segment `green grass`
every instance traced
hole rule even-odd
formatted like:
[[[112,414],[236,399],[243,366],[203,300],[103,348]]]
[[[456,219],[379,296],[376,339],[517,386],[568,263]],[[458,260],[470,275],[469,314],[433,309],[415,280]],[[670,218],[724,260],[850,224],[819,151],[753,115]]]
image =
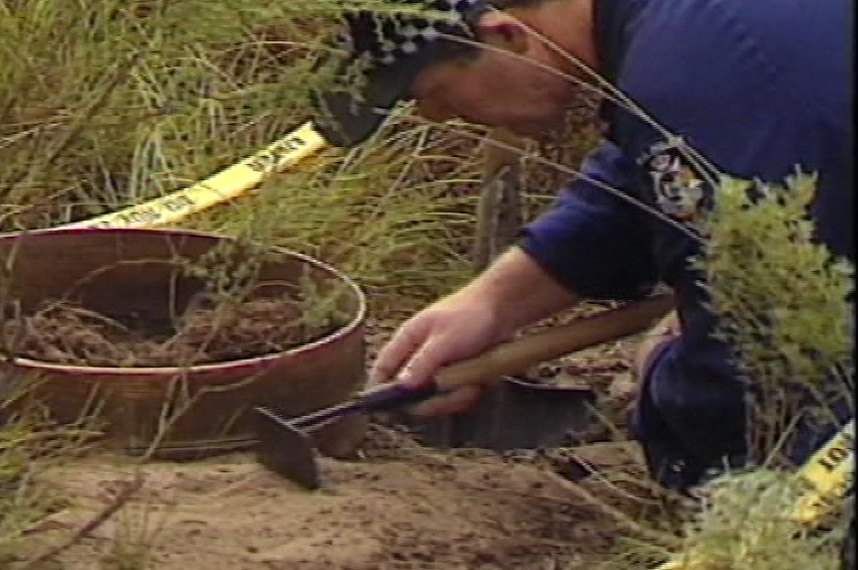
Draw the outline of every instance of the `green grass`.
[[[320,51],[312,49],[320,37],[289,13],[288,2],[161,0],[129,2],[125,0],[72,1],[38,0],[0,3],[0,143],[5,158],[0,170],[0,200],[6,229],[42,227],[134,203],[191,182],[257,148],[302,119],[300,112],[314,76],[307,71]]]

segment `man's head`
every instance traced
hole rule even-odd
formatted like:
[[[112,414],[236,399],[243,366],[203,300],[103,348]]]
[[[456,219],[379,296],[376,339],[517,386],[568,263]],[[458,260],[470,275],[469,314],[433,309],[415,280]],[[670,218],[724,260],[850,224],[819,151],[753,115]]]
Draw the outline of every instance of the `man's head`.
[[[562,74],[574,73],[575,66],[544,39],[568,51],[570,44],[578,57],[590,60],[590,22],[556,21],[568,6],[585,6],[588,0],[435,0],[428,2],[411,0],[423,8],[442,12],[445,17],[388,15],[361,12],[347,17],[346,41],[352,61],[361,57],[367,64],[364,85],[357,95],[350,89],[323,94],[319,99],[323,119],[319,124],[328,139],[346,146],[359,143],[375,130],[387,111],[399,100],[416,99],[418,112],[428,119],[438,121],[458,117],[474,123],[506,128],[521,135],[538,135],[559,126],[565,110],[575,99],[575,84]]]

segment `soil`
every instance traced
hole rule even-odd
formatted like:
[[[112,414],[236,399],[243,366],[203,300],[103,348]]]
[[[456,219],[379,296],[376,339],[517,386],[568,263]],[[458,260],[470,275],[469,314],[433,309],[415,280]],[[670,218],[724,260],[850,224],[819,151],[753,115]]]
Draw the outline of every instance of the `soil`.
[[[312,323],[303,317],[303,301],[299,296],[290,294],[273,297],[251,299],[236,304],[216,303],[200,295],[174,323],[131,323],[122,318],[105,315],[76,304],[57,300],[47,300],[31,313],[3,320],[2,332],[5,339],[13,339],[15,356],[68,365],[114,367],[185,366],[249,358],[282,351],[311,342],[336,330],[342,324],[330,317]]]
[[[151,463],[142,468],[144,485],[124,509],[52,562],[64,570],[114,569],[210,570],[569,570],[588,569],[609,558],[619,530],[605,510],[581,500],[565,481],[532,457],[509,458],[478,451],[444,451],[422,448],[402,433],[376,426],[368,436],[360,461],[321,460],[327,485],[321,491],[309,492],[264,470],[244,455],[191,464]],[[74,501],[30,530],[32,552],[41,552],[64,539],[95,517],[139,467],[122,466],[122,458],[93,457],[65,467],[52,475],[53,484]],[[612,483],[588,479],[589,492],[615,503],[629,500],[617,494],[616,477]],[[639,479],[638,466],[626,464],[627,480]],[[151,557],[147,566],[129,563],[145,556]]]
[[[129,458],[99,453],[53,469],[45,475],[50,488],[62,498],[59,508],[27,531],[26,550],[10,565],[13,570],[293,570],[580,570],[603,567],[624,568],[616,558],[617,541],[636,533],[627,525],[664,511],[665,501],[648,481],[638,449],[633,443],[611,441],[616,432],[605,428],[592,434],[591,443],[582,447],[516,451],[499,454],[483,450],[442,450],[423,447],[399,429],[374,423],[355,460],[320,459],[325,487],[312,493],[264,469],[250,455],[238,454],[192,463],[149,462],[140,467]],[[614,343],[536,367],[532,372],[539,381],[590,384],[599,391],[601,404],[609,411],[621,409],[628,398],[628,343]],[[101,522],[99,516],[131,480],[143,483],[119,512]],[[370,322],[367,330],[370,359],[392,326]],[[75,544],[34,567],[26,564],[72,539]],[[101,322],[98,316],[67,310],[62,317]],[[101,524],[74,539],[92,520]],[[611,513],[612,508],[625,514],[625,525]],[[262,307],[267,322],[273,322],[269,307]],[[619,417],[610,412],[608,420],[616,424]]]

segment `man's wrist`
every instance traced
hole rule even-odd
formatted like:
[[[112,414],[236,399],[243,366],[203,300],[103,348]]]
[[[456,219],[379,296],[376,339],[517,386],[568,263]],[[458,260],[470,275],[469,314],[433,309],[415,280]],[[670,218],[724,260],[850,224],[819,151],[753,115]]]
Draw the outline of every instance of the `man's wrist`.
[[[499,326],[508,329],[512,333],[523,327],[573,305],[581,298],[567,289],[551,277],[541,266],[519,247],[513,246],[503,254],[487,269],[460,292],[464,295],[472,295],[476,302],[486,304],[497,315]]]

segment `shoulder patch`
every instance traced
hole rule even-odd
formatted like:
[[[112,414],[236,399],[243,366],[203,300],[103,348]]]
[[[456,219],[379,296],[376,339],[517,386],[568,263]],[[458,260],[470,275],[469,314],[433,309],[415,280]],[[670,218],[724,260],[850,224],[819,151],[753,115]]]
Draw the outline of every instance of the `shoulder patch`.
[[[649,173],[656,204],[663,213],[675,220],[687,223],[693,223],[702,211],[705,199],[705,183],[692,166],[687,163],[679,149],[682,141],[660,142],[650,146],[637,161]]]

